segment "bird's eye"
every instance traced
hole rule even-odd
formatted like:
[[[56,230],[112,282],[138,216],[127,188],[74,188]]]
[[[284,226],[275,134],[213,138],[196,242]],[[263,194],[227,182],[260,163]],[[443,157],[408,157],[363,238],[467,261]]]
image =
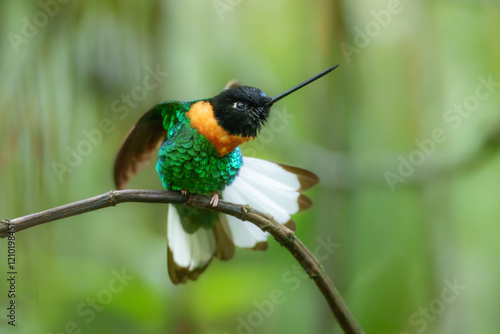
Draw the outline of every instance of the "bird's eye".
[[[247,104],[243,102],[236,102],[233,104],[233,108],[239,110],[246,110],[247,108]]]

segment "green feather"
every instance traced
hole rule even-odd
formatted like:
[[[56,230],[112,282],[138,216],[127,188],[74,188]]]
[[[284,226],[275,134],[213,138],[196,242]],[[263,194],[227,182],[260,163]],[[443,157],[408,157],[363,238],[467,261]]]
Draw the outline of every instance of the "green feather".
[[[177,190],[186,189],[190,192],[209,195],[215,192],[220,192],[228,185],[232,183],[243,163],[241,152],[239,148],[224,156],[220,156],[215,147],[202,135],[190,125],[190,121],[186,114],[192,104],[200,100],[186,102],[180,102],[170,101],[157,105],[163,118],[163,125],[168,134],[159,151],[159,157],[156,167],[164,187],[169,190]]]

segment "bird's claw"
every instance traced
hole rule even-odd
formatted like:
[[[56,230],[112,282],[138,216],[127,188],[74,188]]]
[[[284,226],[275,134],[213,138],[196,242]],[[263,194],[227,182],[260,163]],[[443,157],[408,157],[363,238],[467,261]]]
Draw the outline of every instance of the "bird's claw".
[[[210,200],[209,205],[212,209],[213,208],[217,207],[219,201],[219,197],[217,193],[215,192],[214,191],[213,196]]]
[[[180,190],[180,191],[182,195],[182,196],[187,197],[190,195],[189,191],[185,188],[183,189]]]

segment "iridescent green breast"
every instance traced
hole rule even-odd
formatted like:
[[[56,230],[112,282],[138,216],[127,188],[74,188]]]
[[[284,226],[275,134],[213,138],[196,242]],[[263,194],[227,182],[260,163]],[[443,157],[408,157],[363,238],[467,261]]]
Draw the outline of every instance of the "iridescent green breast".
[[[190,126],[190,121],[185,115],[185,113],[178,113],[177,116],[179,122],[175,124],[170,123],[168,130],[168,135],[161,147],[159,151],[159,158],[156,167],[164,187],[169,190],[176,190],[187,189],[190,193],[209,194],[221,191],[228,185],[232,183],[243,163],[241,152],[239,148],[226,155],[221,157],[213,145],[195,129]]]

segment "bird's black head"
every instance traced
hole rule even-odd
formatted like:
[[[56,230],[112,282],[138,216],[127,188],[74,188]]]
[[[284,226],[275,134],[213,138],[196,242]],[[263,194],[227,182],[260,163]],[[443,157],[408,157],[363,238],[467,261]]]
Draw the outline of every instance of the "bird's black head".
[[[227,88],[218,95],[208,100],[213,108],[214,115],[219,125],[231,135],[246,137],[255,137],[258,132],[268,119],[271,106],[278,101],[299,89],[324,76],[339,66],[337,65],[325,70],[305,81],[278,95],[271,98],[267,96],[259,89],[253,87],[243,86],[239,86],[235,83],[231,82],[225,87]]]
[[[260,90],[254,87],[242,86],[224,90],[218,95],[210,99],[209,101],[214,111],[214,115],[219,125],[231,135],[237,135],[245,137],[255,137],[258,132],[268,119],[271,106],[269,103],[273,98],[267,96]]]

